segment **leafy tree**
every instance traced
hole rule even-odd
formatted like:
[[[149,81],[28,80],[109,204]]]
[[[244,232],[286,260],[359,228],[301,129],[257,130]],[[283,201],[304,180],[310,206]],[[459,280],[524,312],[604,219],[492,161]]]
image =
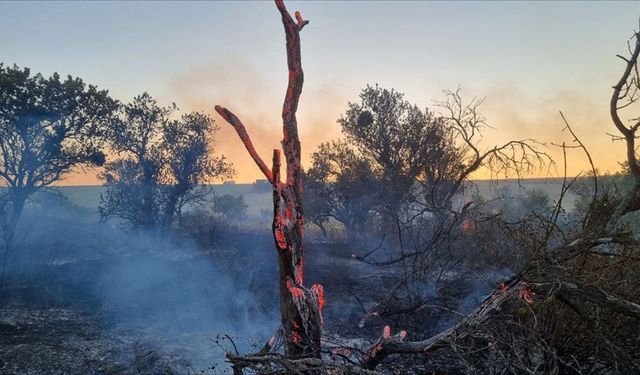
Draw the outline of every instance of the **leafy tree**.
[[[348,238],[352,240],[363,234],[365,225],[372,215],[376,202],[375,191],[374,187],[377,183],[369,161],[362,157],[344,141],[335,141],[321,144],[318,151],[313,154],[313,166],[306,173],[307,189],[305,204],[308,219],[318,225],[324,232],[324,224],[328,218],[333,218],[344,225]]]
[[[248,206],[245,202],[244,197],[241,195],[236,196],[229,194],[225,194],[223,195],[215,195],[213,208],[214,212],[218,213],[222,215],[227,219],[236,219],[236,220],[245,218],[246,216]]]
[[[515,140],[484,150],[478,145],[482,132],[489,127],[479,110],[483,100],[475,98],[467,103],[461,98],[461,89],[454,91],[445,91],[445,100],[434,103],[441,113],[436,114],[428,109],[423,110],[407,101],[402,93],[377,86],[366,86],[360,95],[360,103],[349,103],[346,113],[338,120],[347,139],[353,143],[362,157],[370,161],[372,170],[380,181],[379,190],[380,200],[385,206],[381,213],[397,217],[405,203],[421,206],[424,211],[445,214],[451,210],[454,197],[461,193],[472,174],[481,168],[487,168],[493,173],[507,176],[512,173],[518,176],[552,162],[547,154],[539,150],[535,141],[530,139]]]
[[[227,163],[224,156],[218,158],[212,156],[211,150],[214,145],[214,140],[210,134],[217,131],[212,118],[202,113],[193,112],[182,116],[181,120],[173,121],[163,127],[163,135],[162,144],[165,152],[169,158],[161,180],[163,189],[163,200],[165,209],[163,217],[165,227],[170,225],[175,216],[179,218],[183,208],[190,203],[198,203],[205,199],[207,192],[201,185],[208,182],[211,178],[228,177],[233,173],[231,165]]]
[[[371,169],[380,181],[379,196],[386,215],[395,216],[399,214],[402,204],[413,200],[412,190],[415,182],[423,177],[433,161],[438,160],[444,152],[455,154],[455,150],[450,150],[451,145],[446,143],[446,132],[444,120],[436,116],[427,109],[423,110],[404,99],[404,95],[392,89],[388,90],[377,86],[366,86],[360,95],[360,103],[349,103],[345,114],[338,120],[347,139],[353,143],[362,157],[370,162]]]
[[[176,109],[175,105],[168,107],[162,107],[146,92],[120,108],[112,123],[108,133],[109,145],[121,157],[106,164],[101,177],[105,182],[106,192],[102,195],[99,209],[102,220],[115,217],[127,220],[136,227],[147,228],[159,226],[170,227],[175,219],[179,218],[185,204],[202,202],[206,193],[203,185],[212,178],[226,176],[233,172],[224,157],[212,157],[213,138],[209,135],[217,130],[210,116],[196,112],[183,115],[179,120],[170,120],[170,116]]]
[[[17,223],[27,201],[38,191],[63,178],[77,166],[96,166],[104,163],[105,157],[101,151],[102,141],[100,135],[112,112],[116,107],[116,102],[108,96],[108,92],[84,83],[82,79],[70,76],[63,80],[57,73],[47,78],[40,74],[32,74],[29,68],[10,67],[0,64],[0,186],[4,185],[0,200],[0,225],[5,236],[6,246],[5,259],[14,236]]]

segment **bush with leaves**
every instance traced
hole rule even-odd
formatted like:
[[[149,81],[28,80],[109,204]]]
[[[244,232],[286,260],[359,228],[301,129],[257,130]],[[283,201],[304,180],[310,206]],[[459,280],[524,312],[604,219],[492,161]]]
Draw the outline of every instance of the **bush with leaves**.
[[[105,170],[100,176],[105,182],[106,191],[101,197],[99,212],[103,220],[115,217],[126,220],[137,228],[170,227],[176,218],[180,219],[183,208],[191,204],[202,204],[208,192],[207,185],[212,179],[231,176],[233,170],[224,157],[213,157],[213,135],[217,130],[212,118],[206,114],[195,112],[182,115],[179,120],[171,120],[170,116],[176,109],[175,105],[164,108],[145,92],[128,104],[121,106],[108,131],[109,144],[119,157],[105,165]]]
[[[228,220],[242,220],[246,217],[248,205],[245,203],[244,196],[240,195],[236,196],[229,194],[222,195],[215,195],[213,201],[213,211],[221,215]]]

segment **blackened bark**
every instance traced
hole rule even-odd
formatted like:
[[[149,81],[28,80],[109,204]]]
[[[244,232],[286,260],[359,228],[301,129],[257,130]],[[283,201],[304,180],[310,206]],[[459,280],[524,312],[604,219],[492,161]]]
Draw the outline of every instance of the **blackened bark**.
[[[295,13],[296,21],[291,17],[282,0],[275,0],[276,6],[281,15],[286,37],[287,61],[289,72],[289,79],[282,110],[283,128],[283,149],[287,166],[285,182],[280,181],[281,154],[279,149],[274,150],[271,171],[257,153],[243,124],[236,116],[225,108],[216,105],[216,111],[234,127],[250,155],[273,186],[274,217],[272,226],[275,243],[278,253],[281,325],[287,355],[309,355],[320,357],[320,341],[322,330],[323,289],[321,285],[313,285],[310,289],[304,288],[303,251],[304,219],[302,201],[302,187],[301,148],[298,134],[296,113],[303,84],[299,31],[309,22],[303,20],[299,12]]]

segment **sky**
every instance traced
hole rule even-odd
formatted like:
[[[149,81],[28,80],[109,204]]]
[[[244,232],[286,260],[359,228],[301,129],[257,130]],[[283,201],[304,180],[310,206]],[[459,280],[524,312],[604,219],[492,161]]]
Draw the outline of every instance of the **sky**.
[[[462,86],[464,98],[486,97],[482,111],[493,129],[486,132],[480,146],[486,149],[510,139],[533,138],[546,143],[559,166],[557,171],[539,171],[534,177],[562,174],[561,149],[550,144],[573,141],[564,129],[559,110],[563,112],[590,151],[600,171],[616,171],[625,154],[622,144],[613,143],[606,133],[615,131],[607,112],[612,85],[618,80],[624,66],[616,54],[625,54],[629,38],[638,27],[640,2],[494,2],[288,1],[289,11],[299,10],[310,23],[301,33],[305,82],[298,115],[304,166],[309,166],[310,156],[319,144],[342,136],[336,121],[367,83],[402,91],[410,102],[433,109],[433,101],[443,98],[442,90]],[[237,170],[236,182],[249,182],[262,177],[231,127],[212,110],[216,103],[225,106],[242,118],[260,154],[267,160],[282,138],[280,114],[287,78],[284,33],[279,15],[272,1],[212,2],[99,2],[0,2],[0,54],[2,62],[31,68],[33,72],[71,74],[110,92],[113,97],[125,102],[146,91],[166,105],[174,101],[182,112],[197,110],[213,114],[220,129],[216,136],[215,154],[224,154]],[[583,155],[574,151],[568,157],[568,175],[575,175],[589,168]],[[62,184],[100,184],[93,170],[70,175]],[[488,177],[483,170],[473,177]]]

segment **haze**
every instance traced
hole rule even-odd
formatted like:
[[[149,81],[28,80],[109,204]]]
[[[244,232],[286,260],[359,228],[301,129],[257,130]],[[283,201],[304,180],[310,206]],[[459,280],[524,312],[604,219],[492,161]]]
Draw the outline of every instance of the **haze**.
[[[311,23],[303,35],[303,61],[305,84],[299,115],[304,164],[320,142],[337,138],[341,132],[335,120],[344,112],[348,101],[356,101],[358,93],[368,82],[403,91],[411,102],[432,108],[432,100],[442,98],[441,90],[463,85],[465,97],[486,96],[484,113],[495,130],[487,133],[482,144],[486,147],[505,139],[534,138],[547,143],[571,142],[563,127],[558,111],[563,110],[593,155],[599,170],[618,171],[618,162],[624,158],[623,147],[612,147],[605,134],[614,128],[608,116],[608,100],[622,65],[615,55],[626,52],[625,40],[632,36],[640,6],[633,2],[499,2],[491,3],[469,2],[291,2],[290,9],[300,9]],[[5,63],[33,68],[33,72],[70,74],[109,90],[114,97],[125,102],[145,90],[165,103],[175,102],[183,111],[202,110],[212,113],[214,104],[223,104],[237,113],[246,124],[261,154],[267,157],[280,140],[280,110],[286,82],[286,69],[282,26],[271,2],[4,2],[0,4],[0,45]],[[261,176],[230,127],[215,115],[221,130],[217,138],[217,153],[225,154],[237,169],[237,182],[250,182]],[[62,185],[100,184],[93,171],[81,171],[67,178]],[[569,155],[569,174],[574,175],[587,168],[582,154]],[[561,162],[559,150],[551,145],[550,152]],[[549,172],[540,170],[536,176],[546,176]],[[488,177],[484,171],[474,177]]]

